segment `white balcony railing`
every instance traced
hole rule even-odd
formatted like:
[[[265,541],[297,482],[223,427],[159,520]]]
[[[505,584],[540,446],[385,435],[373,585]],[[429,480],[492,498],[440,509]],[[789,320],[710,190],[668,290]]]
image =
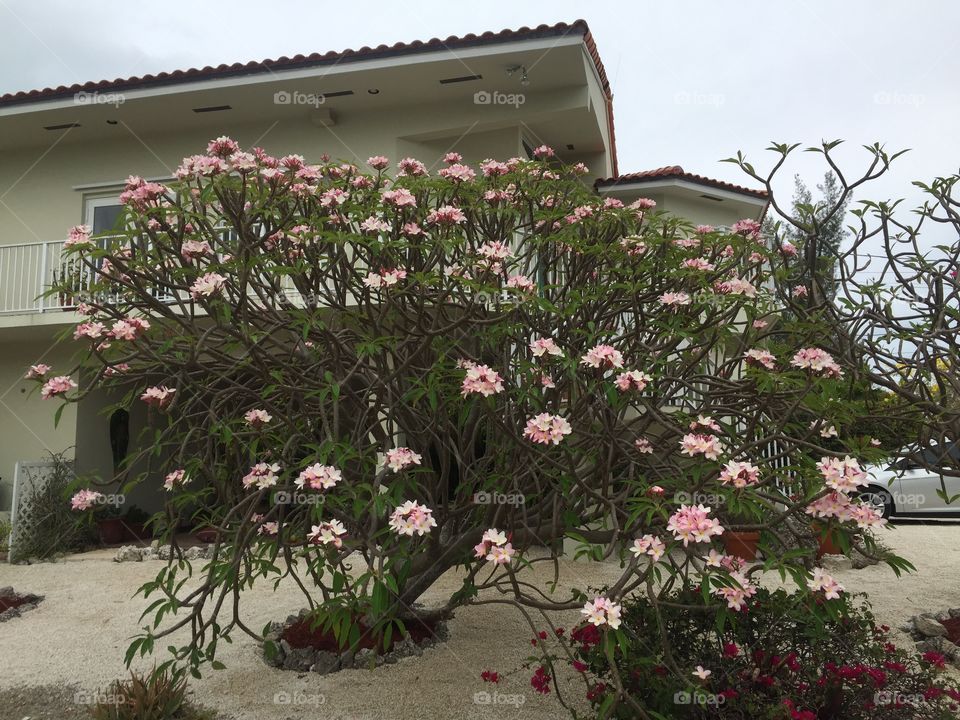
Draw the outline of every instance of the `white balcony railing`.
[[[12,245],[0,245],[0,314],[37,313],[73,307],[74,300],[64,295],[43,297],[56,279],[62,277],[65,269],[62,254],[64,242],[60,240]]]

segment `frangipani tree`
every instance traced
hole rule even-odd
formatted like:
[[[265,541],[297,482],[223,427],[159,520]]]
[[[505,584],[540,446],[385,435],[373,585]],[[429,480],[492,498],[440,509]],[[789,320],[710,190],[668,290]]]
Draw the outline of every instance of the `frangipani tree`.
[[[124,193],[126,229],[119,238],[91,238],[86,228],[73,228],[67,245],[97,276],[81,309],[89,318],[74,331],[91,382],[77,394],[72,379],[43,366],[32,369],[46,396],[76,401],[100,386],[124,391],[123,404],[148,403],[155,422],[140,451],[155,463],[140,481],[162,483],[169,493],[166,528],[195,517],[219,532],[213,559],[200,568],[175,559],[142,591],[154,601],[143,633],[130,648],[130,657],[183,626],[192,638],[175,653],[194,668],[214,658],[218,641],[242,629],[242,591],[256,582],[293,581],[320,623],[334,630],[349,654],[369,632],[386,644],[408,623],[447,617],[458,607],[495,600],[511,602],[525,612],[576,609],[612,643],[629,642],[619,620],[619,598],[640,588],[653,594],[699,583],[722,614],[748,608],[758,570],[723,552],[722,538],[739,530],[759,531],[767,566],[792,576],[800,590],[831,599],[843,591],[804,548],[813,519],[868,554],[876,549],[866,530],[884,521],[855,497],[867,478],[859,463],[880,456],[869,439],[844,432],[863,411],[861,389],[883,372],[864,357],[892,327],[864,298],[849,302],[839,322],[824,307],[796,307],[804,289],[788,285],[798,252],[761,236],[758,222],[745,219],[728,230],[690,224],[657,211],[652,201],[600,200],[579,179],[587,168],[560,166],[546,146],[531,160],[484,161],[476,170],[452,152],[436,173],[416,159],[369,159],[366,167],[244,150],[228,138],[217,138],[203,154],[185,159],[169,187],[131,177]],[[524,581],[525,568],[557,558],[530,548],[553,547],[572,537],[596,557],[622,557],[623,574],[601,594],[552,592]],[[438,606],[417,604],[441,574],[459,567],[463,586]],[[85,489],[73,501],[82,510],[96,498]],[[778,315],[787,302],[797,319],[784,324]],[[657,641],[669,657],[670,636],[662,631]],[[957,323],[940,310],[936,322]]]

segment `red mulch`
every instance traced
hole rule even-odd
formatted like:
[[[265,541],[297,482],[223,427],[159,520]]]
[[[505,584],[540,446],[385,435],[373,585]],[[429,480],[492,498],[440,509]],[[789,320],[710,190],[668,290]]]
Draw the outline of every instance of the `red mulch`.
[[[16,595],[11,596],[0,596],[0,613],[9,609],[18,607],[28,602],[30,600],[24,596]]]
[[[311,618],[307,617],[285,628],[280,636],[293,648],[310,648],[338,654],[342,649],[332,631],[324,631],[321,625],[311,629]],[[413,642],[420,645],[424,640],[434,637],[435,622],[409,621],[403,625]],[[359,624],[361,632],[359,649],[375,649],[378,655],[385,652],[381,638],[376,636],[361,622]],[[391,645],[404,638],[396,628],[392,637]]]
[[[956,618],[951,618],[941,622],[941,623],[947,630],[947,639],[955,644],[960,644],[960,617]]]

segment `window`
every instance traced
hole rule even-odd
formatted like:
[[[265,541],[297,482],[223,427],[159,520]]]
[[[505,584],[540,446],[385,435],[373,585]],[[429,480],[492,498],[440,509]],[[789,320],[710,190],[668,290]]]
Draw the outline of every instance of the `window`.
[[[84,223],[91,228],[93,235],[108,233],[118,228],[119,218],[122,213],[123,207],[116,196],[106,197],[89,197],[85,199]]]

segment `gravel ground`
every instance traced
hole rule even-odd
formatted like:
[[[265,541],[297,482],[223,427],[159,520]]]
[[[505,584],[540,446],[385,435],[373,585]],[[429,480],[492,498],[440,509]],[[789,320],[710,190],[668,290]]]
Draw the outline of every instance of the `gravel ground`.
[[[333,720],[403,720],[427,717],[479,720],[521,717],[525,720],[552,720],[565,716],[553,696],[541,697],[530,689],[526,670],[496,687],[504,695],[498,704],[476,703],[474,694],[492,688],[478,680],[482,669],[510,670],[528,656],[530,631],[521,615],[507,606],[492,605],[461,609],[449,624],[450,640],[396,664],[369,670],[347,670],[327,676],[280,671],[263,664],[254,640],[238,634],[232,644],[221,644],[220,658],[228,667],[191,683],[197,704],[218,710],[224,720],[296,720],[321,717]],[[156,561],[113,564],[113,551],[102,550],[68,557],[61,562],[28,566],[0,566],[0,586],[13,585],[16,590],[47,596],[37,609],[0,627],[0,657],[6,659],[0,681],[0,718],[55,718],[68,720],[85,715],[75,711],[74,692],[91,692],[126,674],[122,657],[146,602],[130,598],[139,585],[155,576],[163,565]],[[853,571],[846,560],[833,564],[832,572],[849,591],[868,591],[878,619],[896,628],[915,613],[960,606],[960,524],[902,524],[881,535],[885,543],[917,566],[918,572],[898,580],[886,565]],[[275,592],[265,583],[244,594],[244,620],[255,629],[298,610],[303,605],[294,587],[284,584]],[[617,566],[564,560],[560,578],[577,578],[579,584],[600,585],[618,576]],[[443,577],[423,600],[428,606],[459,586],[453,573]],[[42,715],[45,697],[65,708],[60,714]],[[545,564],[538,572],[542,586],[553,579]],[[142,661],[140,667],[148,670],[153,661]],[[560,619],[568,625],[576,616]]]

